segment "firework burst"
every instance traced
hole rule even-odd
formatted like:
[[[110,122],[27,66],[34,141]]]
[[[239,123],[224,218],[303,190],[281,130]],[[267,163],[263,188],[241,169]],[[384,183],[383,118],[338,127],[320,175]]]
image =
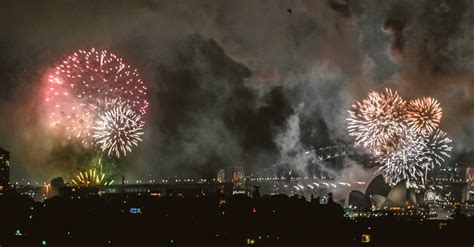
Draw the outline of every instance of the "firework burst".
[[[115,180],[110,180],[106,178],[106,174],[97,169],[93,168],[87,171],[81,172],[74,176],[73,180],[72,178],[72,182],[74,185],[83,186],[88,186],[107,185],[111,185],[114,181]]]
[[[441,166],[442,162],[444,162],[446,158],[450,158],[450,152],[452,151],[452,147],[450,145],[452,142],[452,140],[448,138],[446,133],[442,130],[436,129],[427,137],[426,141],[426,145],[425,154],[430,157],[432,161],[431,166]]]
[[[96,141],[96,145],[108,155],[115,154],[119,159],[121,155],[125,156],[129,152],[133,146],[137,146],[140,141],[142,141],[141,137],[143,133],[142,129],[144,124],[141,120],[141,116],[134,111],[126,104],[119,104],[119,105],[99,115],[99,119],[95,124],[93,128],[93,133],[92,135]]]
[[[88,51],[80,50],[69,56],[55,67],[48,76],[45,91],[45,98],[50,126],[65,134],[68,139],[76,138],[86,144],[98,144],[102,150],[109,150],[104,145],[102,136],[96,132],[98,127],[104,122],[104,118],[110,118],[112,109],[126,107],[126,111],[142,117],[147,113],[149,106],[147,98],[147,89],[140,77],[138,71],[125,64],[121,58],[104,50],[100,51],[93,48]],[[122,131],[120,135],[121,141],[117,140],[117,143],[131,143],[136,146],[136,138],[126,136],[127,134],[138,135],[133,131]],[[127,128],[141,128],[145,122],[130,124]],[[130,151],[130,145],[124,145],[125,150]]]
[[[442,109],[439,104],[437,100],[430,97],[424,97],[421,99],[417,99],[410,101],[407,107],[407,122],[410,127],[415,131],[424,135],[432,133],[438,127],[442,117]]]
[[[426,144],[422,137],[413,133],[409,130],[405,130],[395,145],[390,152],[379,154],[376,156],[376,160],[382,165],[377,170],[382,173],[389,184],[394,185],[401,181],[406,179],[409,184],[419,182],[423,177],[424,172],[426,172],[430,160],[423,154],[426,149]]]
[[[93,48],[89,51],[80,50],[69,56],[57,66],[48,77],[45,99],[49,106],[51,125],[57,125],[62,124],[69,127],[70,122],[90,114],[97,109],[99,101],[104,98],[116,99],[126,103],[133,109],[143,115],[147,112],[149,104],[146,98],[147,90],[139,76],[137,70],[124,63],[122,59],[113,54],[106,51],[98,51]]]
[[[90,139],[91,128],[93,123],[94,123],[94,118],[92,114],[86,113],[79,113],[70,116],[70,119],[68,119],[69,125],[64,127],[66,128],[65,129],[69,135],[68,136],[69,140],[73,137],[77,139],[81,140],[81,142],[85,144],[89,144],[91,140]]]
[[[349,135],[356,137],[356,143],[372,150],[384,145],[389,142],[395,137],[399,136],[404,127],[404,123],[406,102],[399,96],[397,92],[393,92],[389,89],[386,89],[385,92],[371,92],[368,97],[352,106],[352,110],[349,111],[348,126]]]
[[[435,166],[440,166],[449,155],[452,150],[451,141],[444,132],[438,129],[442,114],[442,109],[437,100],[429,97],[413,100],[407,105],[396,92],[386,89],[384,93],[376,92],[371,92],[366,99],[356,103],[349,112],[348,125],[349,135],[354,136],[357,144],[361,144],[372,154],[379,166],[378,171],[383,174],[388,183],[393,185],[405,179],[410,187],[420,182],[424,183],[427,172]]]

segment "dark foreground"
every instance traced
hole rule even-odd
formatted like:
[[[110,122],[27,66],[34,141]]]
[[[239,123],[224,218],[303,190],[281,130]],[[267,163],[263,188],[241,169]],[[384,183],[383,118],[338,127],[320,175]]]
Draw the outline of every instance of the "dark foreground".
[[[123,195],[115,195],[74,199],[58,197],[51,198],[43,203],[33,202],[29,197],[13,195],[0,197],[0,246],[184,246],[429,246],[474,246],[474,220],[466,218],[462,218],[445,222],[391,219],[370,219],[354,221],[344,217],[344,210],[338,205],[331,202],[323,206],[314,200],[310,202],[296,197],[278,196],[254,198],[243,196],[204,198],[162,198],[149,196]],[[370,235],[370,243],[362,243],[362,234]]]

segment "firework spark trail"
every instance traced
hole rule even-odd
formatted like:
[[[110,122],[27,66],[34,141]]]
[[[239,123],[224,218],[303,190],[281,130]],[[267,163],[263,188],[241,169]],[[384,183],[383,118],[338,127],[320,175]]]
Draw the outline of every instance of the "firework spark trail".
[[[405,101],[396,93],[386,88],[385,92],[371,92],[366,99],[353,105],[349,112],[348,125],[349,135],[355,137],[355,143],[364,146],[375,159],[379,165],[378,171],[382,173],[388,182],[393,185],[406,178],[408,186],[415,185],[420,182],[424,183],[423,175],[435,166],[441,166],[452,150],[451,141],[444,132],[438,129],[442,116],[442,109],[437,100],[429,97],[413,100],[407,106]]]
[[[60,63],[49,76],[48,81],[48,88],[46,91],[46,100],[52,108],[50,111],[51,125],[57,125],[62,123],[68,127],[70,119],[77,119],[89,114],[97,108],[97,100],[103,98],[117,99],[131,106],[131,108],[143,115],[146,113],[149,107],[149,103],[146,97],[147,93],[147,89],[143,84],[136,69],[132,69],[130,66],[123,63],[122,59],[113,54],[106,51],[98,51],[93,48],[89,51],[79,50]]]
[[[449,153],[454,149],[450,145],[452,142],[452,140],[448,138],[446,133],[443,131],[438,129],[434,131],[427,137],[425,153],[427,156],[431,158],[432,162],[431,166],[441,166],[442,162],[444,162],[446,157],[447,158],[451,157]]]
[[[85,107],[90,106],[95,107],[96,99],[101,97],[116,98],[125,102],[142,115],[146,113],[149,106],[149,103],[145,96],[147,90],[139,76],[138,71],[125,64],[122,59],[113,54],[106,51],[98,51],[93,48],[89,51],[80,50],[67,58],[55,68],[54,72],[49,75],[50,89],[47,94],[47,101],[57,102],[59,104],[72,98],[79,101],[79,107]],[[66,113],[71,110],[63,109]],[[58,108],[63,108],[60,104]]]
[[[116,107],[99,115],[99,120],[94,124],[92,136],[95,138],[97,144],[101,150],[109,155],[114,154],[119,158],[121,154],[126,155],[129,151],[130,153],[133,146],[137,146],[139,141],[142,141],[141,137],[143,133],[142,129],[144,124],[141,120],[141,116],[131,109],[128,105],[121,104]]]
[[[424,97],[421,99],[417,99],[410,101],[407,107],[407,122],[410,127],[417,132],[425,135],[431,133],[438,128],[440,122],[442,117],[442,109],[438,101],[430,97]]]
[[[71,131],[75,134],[75,138],[81,139],[83,143],[89,143],[90,130],[93,122],[94,122],[94,118],[91,114],[87,114],[79,113],[78,114],[72,115],[70,119],[69,120],[69,126],[65,126],[66,130]]]
[[[80,186],[99,185],[111,185],[114,181],[115,180],[110,180],[106,178],[106,174],[100,171],[95,168],[92,168],[87,171],[81,172],[80,172],[71,180],[73,184]]]
[[[366,99],[356,103],[349,112],[348,125],[349,135],[356,137],[356,143],[372,150],[384,145],[396,136],[399,136],[404,127],[405,110],[406,102],[399,96],[397,92],[393,92],[389,89],[386,89],[384,93],[378,92],[371,92]]]
[[[124,63],[121,58],[104,50],[100,51],[93,48],[88,51],[80,50],[67,57],[64,61],[57,65],[49,75],[45,94],[48,110],[50,125],[59,131],[64,133],[68,139],[76,138],[85,144],[93,143],[100,146],[101,150],[105,150],[102,142],[97,143],[97,135],[91,136],[94,131],[93,126],[97,126],[97,122],[103,121],[104,114],[119,105],[127,107],[128,111],[132,111],[136,114],[143,116],[147,113],[149,106],[147,98],[147,88],[140,78],[137,70]],[[130,144],[120,146],[130,153],[130,146],[137,145],[137,140],[132,137],[133,141],[127,136],[121,135],[122,140],[115,140],[119,143],[123,142]],[[136,134],[133,132],[127,131],[123,134]],[[144,123],[140,120],[140,129]]]
[[[381,154],[376,156],[376,160],[381,164],[377,171],[382,172],[388,184],[395,185],[400,181],[406,179],[408,183],[412,183],[419,182],[427,168],[430,160],[424,155],[424,150],[426,150],[426,144],[422,136],[417,135],[408,129],[406,129],[398,142],[397,146],[393,148],[390,152]]]

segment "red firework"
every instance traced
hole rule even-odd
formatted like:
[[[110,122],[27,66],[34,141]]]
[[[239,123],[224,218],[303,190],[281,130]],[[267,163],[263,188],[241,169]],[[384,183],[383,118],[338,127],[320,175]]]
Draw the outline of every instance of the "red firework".
[[[48,107],[49,121],[51,126],[54,126],[65,131],[68,137],[79,137],[83,142],[87,142],[91,134],[91,128],[97,117],[98,113],[102,111],[101,104],[105,99],[111,99],[122,102],[141,115],[145,115],[149,107],[149,102],[147,98],[147,88],[139,75],[138,71],[129,65],[125,64],[121,58],[105,50],[97,50],[93,48],[88,51],[84,50],[80,50],[72,54],[59,63],[48,76],[47,80],[45,97]]]

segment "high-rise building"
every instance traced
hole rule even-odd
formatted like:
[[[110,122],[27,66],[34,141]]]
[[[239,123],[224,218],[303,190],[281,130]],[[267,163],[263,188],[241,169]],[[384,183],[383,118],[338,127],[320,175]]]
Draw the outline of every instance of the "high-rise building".
[[[8,188],[9,184],[10,164],[10,157],[9,152],[1,148],[0,149],[0,194],[3,194],[6,189]]]
[[[438,196],[447,202],[452,203],[458,203],[466,200],[465,192],[466,188],[466,181],[463,169],[456,164],[446,164],[445,166],[434,169],[432,173],[433,181],[433,185],[435,185],[435,191]]]

